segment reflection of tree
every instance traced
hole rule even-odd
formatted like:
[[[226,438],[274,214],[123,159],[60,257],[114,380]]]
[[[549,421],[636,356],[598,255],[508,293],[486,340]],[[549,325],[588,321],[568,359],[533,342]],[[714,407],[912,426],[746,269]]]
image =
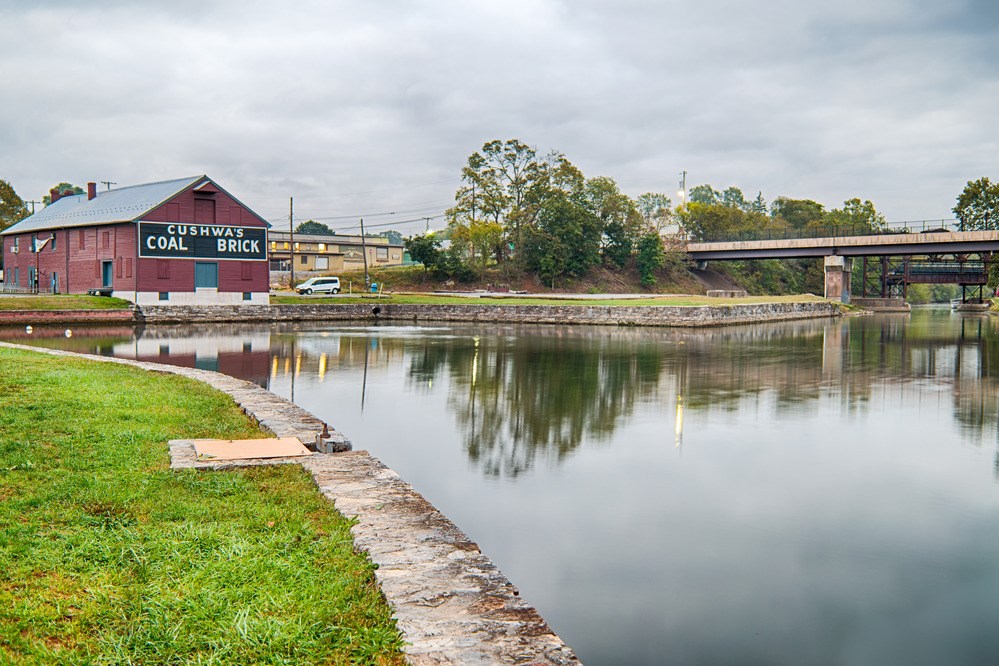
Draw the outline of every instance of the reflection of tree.
[[[477,337],[446,346],[427,341],[413,356],[409,374],[415,381],[426,382],[446,368],[451,382],[449,403],[464,434],[467,454],[487,475],[514,477],[531,468],[537,458],[551,457],[559,461],[576,449],[584,439],[607,440],[623,417],[629,415],[637,399],[657,392],[664,354],[653,346],[643,345],[637,350],[620,343],[611,348],[597,340],[580,337],[537,336],[506,338]]]

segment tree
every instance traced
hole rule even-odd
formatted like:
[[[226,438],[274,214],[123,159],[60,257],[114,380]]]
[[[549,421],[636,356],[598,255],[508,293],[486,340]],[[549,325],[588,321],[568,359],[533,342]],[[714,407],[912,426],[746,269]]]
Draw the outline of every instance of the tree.
[[[974,181],[968,181],[963,191],[957,198],[957,202],[953,211],[960,221],[962,230],[979,230],[994,229],[999,227],[999,183],[992,184],[987,176]]]
[[[393,245],[401,245],[404,243],[404,239],[403,235],[399,232],[395,230],[387,230],[389,231],[384,231],[378,234],[380,236],[388,239],[389,243]]]
[[[637,211],[633,202],[628,196],[621,193],[615,181],[607,177],[599,177],[586,180],[583,194],[584,204],[588,211],[600,220],[602,228],[602,253],[604,258],[614,265],[622,268],[630,258],[633,246],[641,225],[641,217]]]
[[[679,215],[682,227],[691,239],[697,241],[715,241],[736,240],[744,238],[755,238],[759,232],[768,229],[780,229],[784,223],[778,219],[773,219],[759,213],[745,212],[740,209],[717,204],[690,203]]]
[[[877,211],[872,202],[868,200],[861,202],[857,197],[844,202],[843,208],[830,210],[818,224],[833,230],[843,230],[852,233],[878,233],[884,231],[887,225],[886,221],[883,215]]]
[[[84,190],[80,187],[66,182],[62,182],[50,189],[57,190],[62,196],[83,194]],[[47,194],[43,196],[43,203],[45,207],[51,204],[51,195]]]
[[[311,220],[301,223],[296,228],[294,232],[304,234],[327,235],[335,235],[333,231],[325,224]]]
[[[456,223],[449,227],[452,246],[459,249],[479,265],[480,270],[486,266],[490,257],[495,255],[497,247],[503,242],[503,226],[490,220],[471,220],[467,223]]]
[[[636,208],[643,218],[647,227],[661,234],[673,221],[673,213],[671,209],[671,200],[667,194],[647,192],[640,195],[636,200]]]
[[[657,233],[648,233],[639,238],[636,262],[641,278],[642,284],[652,287],[656,284],[655,272],[664,266],[666,259],[661,236]]]
[[[690,190],[688,199],[690,203],[697,203],[710,205],[721,203],[721,194],[708,184],[702,184],[694,187]]]
[[[743,210],[747,210],[748,206],[743,193],[739,188],[730,185],[721,195],[721,201],[722,205],[732,208],[737,208]]]
[[[27,208],[23,200],[18,196],[10,183],[6,180],[0,179],[0,230],[6,229],[29,215]]]
[[[801,200],[784,197],[777,197],[771,207],[771,217],[783,219],[791,228],[799,230],[805,228],[810,222],[821,221],[825,215],[824,205],[811,200]]]
[[[768,208],[765,200],[762,195],[762,191],[759,191],[757,196],[748,206],[748,212],[751,212],[763,214],[767,214]]]
[[[546,200],[539,211],[536,224],[524,229],[522,250],[527,266],[536,271],[541,279],[554,286],[556,280],[564,276],[579,276],[600,262],[600,246],[602,230],[599,218],[587,209],[559,192]]]
[[[418,235],[405,239],[404,243],[404,247],[414,261],[422,263],[426,272],[429,268],[433,268],[441,259],[440,239],[432,235]]]

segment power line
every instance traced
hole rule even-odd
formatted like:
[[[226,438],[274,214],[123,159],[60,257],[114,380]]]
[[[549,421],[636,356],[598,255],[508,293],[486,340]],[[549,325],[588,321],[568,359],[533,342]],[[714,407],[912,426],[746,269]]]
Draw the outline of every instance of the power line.
[[[423,213],[440,211],[442,215],[447,206],[434,205],[436,206],[429,206],[371,213],[372,212],[363,212],[350,214],[327,216],[318,216],[298,217],[295,219],[305,219],[315,221],[350,220],[364,218],[381,217],[400,214],[419,214]],[[267,219],[270,223],[284,220],[287,216],[281,216]]]
[[[378,193],[413,189],[434,185],[457,182],[453,179],[448,179],[429,183],[418,184],[372,190],[356,192],[335,193],[331,194],[300,196],[300,200],[326,199],[339,197],[365,195]],[[282,196],[274,195],[276,196],[263,196],[257,198],[261,199],[283,199]]]

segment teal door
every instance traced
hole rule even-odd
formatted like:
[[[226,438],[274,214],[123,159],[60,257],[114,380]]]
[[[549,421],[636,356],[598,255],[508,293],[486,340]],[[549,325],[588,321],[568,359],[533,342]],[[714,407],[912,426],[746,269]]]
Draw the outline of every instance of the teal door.
[[[113,261],[104,261],[102,264],[102,286],[107,287],[111,287],[113,278]]]
[[[218,267],[217,263],[203,262],[197,262],[195,265],[195,288],[218,288]]]

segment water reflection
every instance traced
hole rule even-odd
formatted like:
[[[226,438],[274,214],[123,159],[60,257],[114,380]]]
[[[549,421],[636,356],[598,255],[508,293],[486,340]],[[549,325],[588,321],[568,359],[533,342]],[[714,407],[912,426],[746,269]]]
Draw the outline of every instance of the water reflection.
[[[663,439],[679,447],[694,415],[720,419],[743,410],[769,409],[775,415],[797,412],[821,400],[836,400],[845,415],[866,415],[889,391],[900,397],[934,391],[949,395],[965,440],[979,445],[999,438],[999,358],[995,320],[985,316],[956,315],[942,308],[909,315],[884,315],[833,321],[806,321],[700,330],[670,329],[624,329],[605,327],[457,326],[437,327],[295,324],[77,328],[69,339],[62,328],[0,329],[0,339],[71,350],[215,370],[271,388],[275,381],[287,380],[292,400],[304,381],[309,391],[332,376],[358,375],[356,405],[363,411],[367,401],[369,371],[405,366],[405,392],[420,394],[447,385],[447,407],[462,437],[465,456],[488,477],[517,478],[541,461],[556,466],[585,442],[606,446],[640,403],[661,408]]]

